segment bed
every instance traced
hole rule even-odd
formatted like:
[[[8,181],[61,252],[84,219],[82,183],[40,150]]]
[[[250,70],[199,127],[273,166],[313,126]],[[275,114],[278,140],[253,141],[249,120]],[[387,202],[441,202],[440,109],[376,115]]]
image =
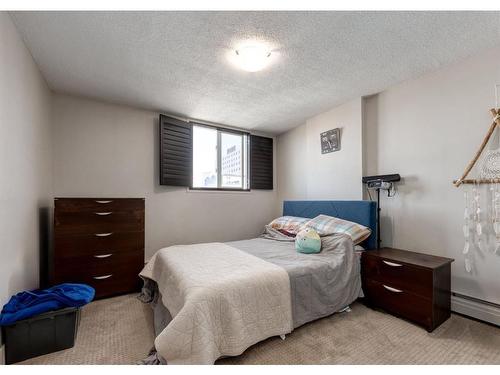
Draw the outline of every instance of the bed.
[[[145,284],[140,298],[153,306],[156,339],[154,348],[150,356],[142,363],[195,364],[213,364],[219,357],[239,355],[250,346],[269,337],[276,336],[284,337],[294,329],[306,323],[332,314],[345,308],[361,295],[360,265],[359,256],[350,237],[343,234],[334,234],[322,238],[322,252],[317,254],[302,254],[295,251],[294,240],[273,232],[265,232],[262,236],[253,239],[220,243],[212,243],[173,246],[159,250],[148,263],[140,274]],[[360,245],[367,251],[376,247],[376,204],[370,201],[283,201],[283,215],[310,218],[323,214],[358,223],[371,229],[371,235]]]

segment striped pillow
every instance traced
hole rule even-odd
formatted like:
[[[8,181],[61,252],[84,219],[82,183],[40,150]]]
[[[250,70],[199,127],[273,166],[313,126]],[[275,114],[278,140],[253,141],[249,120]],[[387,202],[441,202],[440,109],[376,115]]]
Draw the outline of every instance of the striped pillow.
[[[320,215],[305,223],[306,226],[315,229],[320,236],[330,235],[336,233],[343,233],[349,235],[352,239],[354,244],[356,245],[362,242],[369,237],[371,233],[371,229],[362,225],[349,221],[325,215]]]
[[[310,220],[309,218],[296,217],[292,216],[283,216],[273,220],[269,225],[274,229],[279,230],[284,230],[289,233],[296,234],[303,228],[304,224]]]

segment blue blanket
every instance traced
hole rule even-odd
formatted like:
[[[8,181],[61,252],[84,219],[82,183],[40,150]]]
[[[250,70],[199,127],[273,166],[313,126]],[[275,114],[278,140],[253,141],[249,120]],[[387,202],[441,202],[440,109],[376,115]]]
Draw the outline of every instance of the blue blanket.
[[[90,286],[83,284],[75,284],[65,283],[46,289],[40,289],[29,291],[21,292],[11,297],[9,301],[3,308],[0,314],[0,326],[10,325],[17,321],[29,318],[39,314],[67,307],[80,307],[90,302],[94,298],[95,290]]]

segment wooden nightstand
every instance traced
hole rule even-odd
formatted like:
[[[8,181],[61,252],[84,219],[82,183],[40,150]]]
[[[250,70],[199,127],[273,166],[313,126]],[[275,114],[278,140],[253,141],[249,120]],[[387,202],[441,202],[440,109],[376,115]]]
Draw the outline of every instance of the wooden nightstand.
[[[361,269],[363,289],[367,304],[375,307],[379,307],[397,316],[407,319],[424,327],[430,332],[450,317],[450,300],[451,296],[450,287],[451,264],[453,259],[390,248],[362,252]]]

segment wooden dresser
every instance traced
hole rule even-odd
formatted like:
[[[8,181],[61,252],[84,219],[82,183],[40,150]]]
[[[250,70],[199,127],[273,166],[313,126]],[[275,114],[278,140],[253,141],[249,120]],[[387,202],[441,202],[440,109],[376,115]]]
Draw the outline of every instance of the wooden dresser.
[[[141,285],[140,279],[138,275],[144,265],[144,209],[145,199],[139,198],[55,198],[54,225],[54,249],[49,266],[49,278],[52,285],[67,282],[84,283],[96,288],[96,298],[108,297],[119,294],[138,291]]]
[[[361,263],[363,291],[368,305],[381,308],[400,317],[407,319],[424,327],[430,332],[450,317],[450,287],[451,263],[453,259],[434,256],[391,248],[383,248],[378,250],[363,252]]]

